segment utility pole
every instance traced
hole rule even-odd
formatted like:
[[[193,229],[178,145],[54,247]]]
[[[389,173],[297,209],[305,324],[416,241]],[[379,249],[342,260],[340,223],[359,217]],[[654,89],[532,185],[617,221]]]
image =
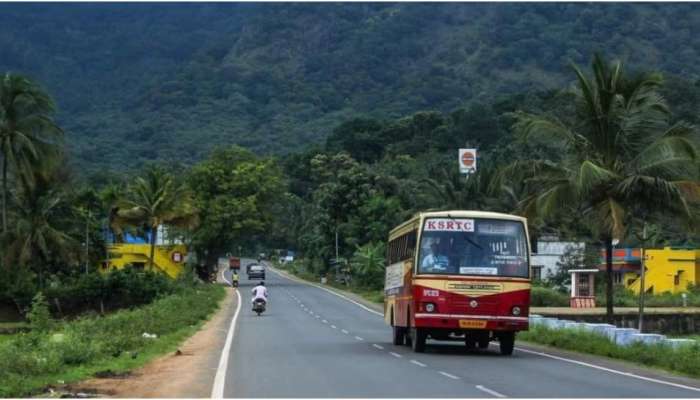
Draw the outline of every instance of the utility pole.
[[[645,220],[643,227],[642,236],[638,238],[642,244],[640,269],[640,282],[639,305],[639,312],[638,329],[640,333],[643,333],[644,323],[645,290],[645,277],[646,263],[648,256],[646,253],[647,242],[651,239],[653,247],[655,245],[658,233],[657,227],[653,224],[648,230],[648,225]]]
[[[90,214],[90,209],[88,207],[87,214],[85,232],[85,274],[88,274],[89,270],[89,224],[91,213]]]

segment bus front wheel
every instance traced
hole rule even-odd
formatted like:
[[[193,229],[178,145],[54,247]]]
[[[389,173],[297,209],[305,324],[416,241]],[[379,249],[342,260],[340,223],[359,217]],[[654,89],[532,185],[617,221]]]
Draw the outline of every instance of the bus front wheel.
[[[393,326],[393,339],[392,343],[395,345],[403,345],[405,341],[406,336],[405,332],[405,328],[396,326]]]
[[[500,353],[504,355],[510,355],[513,353],[515,338],[515,332],[502,332],[499,337]]]
[[[419,353],[423,353],[425,350],[425,346],[427,337],[427,333],[424,329],[418,328],[411,328],[411,345],[414,352]]]

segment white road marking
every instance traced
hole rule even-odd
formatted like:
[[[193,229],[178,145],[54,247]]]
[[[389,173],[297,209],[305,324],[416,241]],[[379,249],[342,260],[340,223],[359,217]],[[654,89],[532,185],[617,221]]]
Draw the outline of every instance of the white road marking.
[[[331,325],[331,328],[336,329],[338,328],[334,325]]]
[[[242,302],[240,292],[236,290],[238,304],[230,325],[216,374],[214,384],[212,390],[211,397],[215,399],[224,399],[224,388],[229,356],[231,351],[230,351],[234,335],[236,322],[240,311]]]
[[[320,319],[320,315],[316,314],[315,317],[315,318]]]
[[[426,367],[426,364],[424,364],[416,360],[410,360],[411,363],[417,365],[421,367]]]
[[[329,323],[328,322],[328,321],[324,319],[324,320],[321,321],[325,324]]]
[[[350,333],[346,330],[344,329],[340,330],[345,334],[349,334]]]
[[[377,344],[373,344],[373,348],[374,347],[378,349],[382,350],[385,348],[382,346]]]
[[[447,377],[452,379],[457,380],[460,378],[456,376],[443,371],[439,371],[439,375],[440,374]]]
[[[228,283],[229,286],[233,285],[232,284],[232,282],[226,279],[225,274],[225,269],[223,269],[221,275],[223,280]]]
[[[363,341],[364,339],[362,337],[356,336],[355,337],[356,340]]]
[[[481,385],[476,385],[476,388],[481,391],[485,392],[499,398],[506,398],[507,396],[485,387]]]
[[[320,289],[332,294],[336,296],[344,299],[356,305],[369,312],[383,317],[383,314],[369,308],[360,303],[349,298],[348,297],[318,285],[302,280],[292,276],[286,276],[277,271],[270,267],[270,270],[279,275],[283,277],[288,279],[297,281]]]
[[[620,371],[613,369],[566,358],[552,355],[545,353],[524,349],[515,347],[518,351],[533,354],[579,365],[600,370],[637,379],[666,385],[698,392],[700,392],[700,388],[685,385],[637,375],[632,373]]]
[[[400,354],[393,352],[388,353],[397,358],[402,358],[402,354],[401,356]]]

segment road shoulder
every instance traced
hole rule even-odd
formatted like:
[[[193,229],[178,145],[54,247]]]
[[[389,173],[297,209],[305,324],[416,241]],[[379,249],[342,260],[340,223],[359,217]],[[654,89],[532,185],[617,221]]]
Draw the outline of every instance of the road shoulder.
[[[204,324],[200,330],[179,346],[178,351],[158,358],[125,376],[105,378],[93,378],[70,386],[70,392],[92,393],[102,396],[122,398],[206,398],[210,397],[213,384],[230,321],[237,307],[235,290],[227,287],[227,294],[220,304],[219,310]]]

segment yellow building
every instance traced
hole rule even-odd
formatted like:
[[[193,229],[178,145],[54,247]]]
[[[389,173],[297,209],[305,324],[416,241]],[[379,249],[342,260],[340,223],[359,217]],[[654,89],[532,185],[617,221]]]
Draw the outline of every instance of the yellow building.
[[[109,259],[103,263],[103,269],[108,270],[114,268],[121,269],[131,264],[137,268],[149,269],[150,244],[139,244],[123,243],[121,244],[113,244],[108,246],[108,255]],[[154,253],[154,263],[153,270],[162,272],[174,279],[183,272],[185,264],[185,257],[187,253],[186,245],[156,245]]]
[[[646,260],[645,285],[645,292],[659,294],[665,292],[678,293],[687,291],[688,284],[700,285],[700,249],[675,249],[667,247],[663,249],[648,249],[644,251]],[[625,279],[626,286],[635,292],[639,294],[640,286],[639,274],[635,272],[626,272]]]

